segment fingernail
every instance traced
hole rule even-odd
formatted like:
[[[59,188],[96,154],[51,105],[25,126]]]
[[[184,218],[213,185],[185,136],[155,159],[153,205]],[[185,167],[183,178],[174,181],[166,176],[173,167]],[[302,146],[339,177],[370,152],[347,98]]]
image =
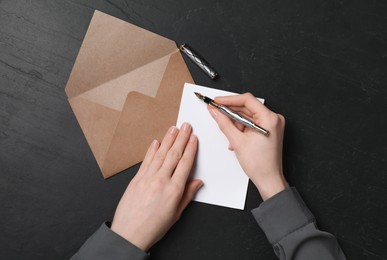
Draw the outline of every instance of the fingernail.
[[[217,111],[213,110],[215,109],[210,109],[210,113],[212,116],[212,117],[216,118],[218,116]]]
[[[152,141],[151,145],[152,147],[156,147],[158,144],[158,139],[157,141],[156,139]]]
[[[198,191],[204,184],[201,180],[200,182],[197,186],[196,190]]]
[[[177,127],[173,126],[171,127],[170,128],[168,132],[171,134],[175,134],[177,130]]]
[[[186,132],[190,131],[191,127],[190,124],[186,123],[183,123],[182,127],[181,128],[182,130]]]
[[[197,136],[193,134],[190,136],[189,142],[192,142],[190,143],[195,142],[197,141]]]

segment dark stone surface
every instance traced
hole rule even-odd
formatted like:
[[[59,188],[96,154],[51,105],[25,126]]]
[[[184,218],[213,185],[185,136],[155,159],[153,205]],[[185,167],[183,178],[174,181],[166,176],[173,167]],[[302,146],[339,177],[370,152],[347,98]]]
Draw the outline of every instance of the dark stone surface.
[[[236,92],[250,92],[266,99],[267,105],[287,118],[284,158],[286,175],[290,183],[296,186],[316,216],[320,228],[335,234],[349,259],[387,259],[387,207],[386,143],[387,21],[387,5],[384,1],[362,0],[289,1],[269,0],[223,1],[122,0],[98,1],[76,0],[0,0],[0,193],[1,205],[0,244],[1,259],[68,259],[103,221],[111,218],[118,200],[138,167],[126,171],[106,181],[102,177],[80,128],[67,102],[64,88],[91,18],[94,8],[175,40],[178,43],[187,42],[202,54],[219,72],[221,78],[213,82],[187,60],[195,81],[199,84]],[[250,184],[245,212],[193,202],[180,221],[151,252],[154,259],[276,259],[270,246],[248,211],[261,203],[257,190]]]

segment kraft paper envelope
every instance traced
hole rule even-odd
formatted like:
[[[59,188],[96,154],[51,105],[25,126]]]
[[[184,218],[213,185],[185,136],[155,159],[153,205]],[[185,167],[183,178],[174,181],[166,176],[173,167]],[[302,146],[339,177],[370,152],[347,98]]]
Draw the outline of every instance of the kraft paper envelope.
[[[168,128],[176,123],[182,91],[185,82],[194,82],[174,41],[153,33],[98,11],[95,11],[69,79],[65,90],[74,113],[102,172],[103,176],[107,178],[140,162],[143,158],[149,145],[153,139],[161,140]]]

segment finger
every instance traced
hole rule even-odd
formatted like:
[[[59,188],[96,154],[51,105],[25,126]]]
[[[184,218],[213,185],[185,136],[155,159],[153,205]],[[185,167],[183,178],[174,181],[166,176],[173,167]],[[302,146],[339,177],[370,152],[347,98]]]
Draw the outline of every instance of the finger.
[[[169,128],[169,129],[165,135],[158,150],[154,156],[150,165],[149,164],[148,172],[156,173],[161,167],[164,161],[169,150],[172,146],[177,136],[179,131],[177,127],[173,126]]]
[[[234,124],[237,129],[241,132],[243,132],[245,128],[245,126],[244,125],[240,123],[235,121]]]
[[[182,126],[176,139],[172,146],[167,153],[166,157],[161,167],[161,171],[166,174],[170,176],[172,176],[172,175],[180,161],[183,157],[184,152],[191,135],[192,128],[188,123],[184,123]]]
[[[235,147],[235,146],[240,138],[241,134],[242,134],[239,130],[234,124],[232,120],[218,111],[212,108],[209,108],[210,113],[213,118],[214,118],[220,129],[226,137],[231,145]]]
[[[185,184],[187,180],[191,170],[194,163],[195,158],[197,150],[197,146],[198,142],[197,138],[195,135],[191,135],[188,142],[186,146],[183,154],[177,165],[176,169],[172,177],[173,181],[176,181],[179,185]]]
[[[137,174],[135,176],[142,177],[145,173],[149,167],[158,149],[160,144],[158,141],[159,140],[153,140],[147,151],[143,161]]]
[[[253,113],[247,108],[246,107],[234,106],[227,106],[227,107],[236,112],[239,114],[242,114],[248,118],[252,118],[253,117]]]
[[[193,199],[198,190],[203,186],[203,181],[198,179],[196,179],[194,180],[188,181],[185,187],[184,193],[183,194],[177,211],[179,215],[179,217],[187,206]]]
[[[242,124],[236,121],[233,122],[235,126],[240,132],[244,132],[246,127]],[[228,148],[229,149],[227,150],[234,151],[234,149],[232,145],[230,144],[232,143],[229,143]]]
[[[216,97],[214,101],[217,103],[228,106],[239,107],[245,107],[250,111],[251,111],[253,115],[257,114],[270,112],[270,110],[265,106],[250,93],[245,93],[245,94],[230,96]]]

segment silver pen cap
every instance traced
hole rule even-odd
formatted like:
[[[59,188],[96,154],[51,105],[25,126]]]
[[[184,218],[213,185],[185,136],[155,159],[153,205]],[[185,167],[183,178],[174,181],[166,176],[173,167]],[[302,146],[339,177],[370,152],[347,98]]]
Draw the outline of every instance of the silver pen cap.
[[[212,79],[215,79],[218,75],[218,74],[209,64],[206,60],[191,48],[191,47],[184,43],[179,47],[180,51],[184,53],[186,55],[196,64]]]

